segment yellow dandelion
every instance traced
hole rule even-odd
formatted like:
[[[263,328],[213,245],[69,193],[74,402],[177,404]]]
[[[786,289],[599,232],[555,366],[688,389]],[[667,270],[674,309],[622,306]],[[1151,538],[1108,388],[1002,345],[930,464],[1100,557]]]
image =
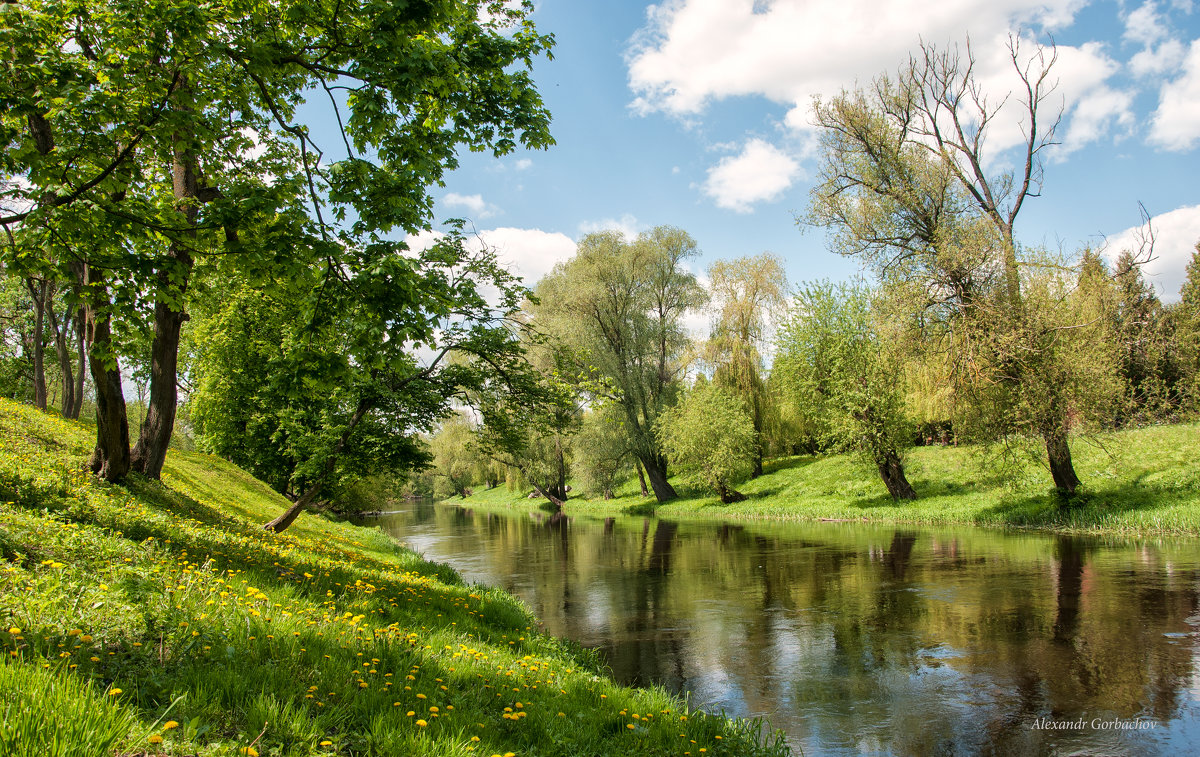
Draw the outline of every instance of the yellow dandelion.
[[[123,690],[119,688],[111,688],[108,693],[109,696],[116,696],[122,694]]]
[[[418,719],[415,724],[419,727],[425,727],[429,724],[423,719]]]
[[[155,734],[148,737],[148,742],[152,744],[158,744],[162,743],[163,739],[160,735]]]
[[[163,729],[164,731],[173,729],[179,727],[179,722],[172,720],[165,722]]]
[[[259,757],[259,752],[252,746],[248,746],[240,749],[238,753],[245,756],[243,757]]]

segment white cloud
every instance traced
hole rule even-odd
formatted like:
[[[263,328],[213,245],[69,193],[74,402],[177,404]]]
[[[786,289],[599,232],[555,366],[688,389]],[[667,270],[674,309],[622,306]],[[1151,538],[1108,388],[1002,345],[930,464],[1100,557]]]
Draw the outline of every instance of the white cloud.
[[[950,0],[931,5],[923,0],[776,0],[763,10],[752,0],[669,0],[648,10],[646,28],[635,38],[629,54],[629,83],[636,96],[634,107],[643,111],[663,110],[675,114],[699,113],[709,100],[742,95],[761,95],[777,102],[806,105],[813,94],[830,95],[857,78],[862,81],[902,63],[922,38],[937,43],[962,39],[966,30],[982,35],[1034,25],[1056,27],[1070,22],[1081,0]]]
[[[747,142],[740,154],[723,158],[709,170],[702,189],[721,207],[744,213],[751,212],[754,203],[777,199],[801,174],[800,164],[785,152],[763,140],[755,138]]]
[[[1200,204],[1181,208],[1154,217],[1151,222],[1155,237],[1153,259],[1145,263],[1142,270],[1148,281],[1152,282],[1161,298],[1168,302],[1177,301],[1180,289],[1185,278],[1185,270],[1197,243],[1200,239]],[[1140,227],[1131,227],[1108,238],[1105,255],[1111,260],[1115,260],[1122,250],[1138,251]]]
[[[523,171],[528,169],[532,166],[533,162],[530,158],[522,158],[515,161],[513,164],[514,169],[518,171]]]
[[[579,232],[583,234],[613,230],[620,231],[627,241],[633,241],[644,227],[633,214],[625,213],[618,219],[611,218],[592,221],[586,221],[579,224]]]
[[[1186,55],[1186,49],[1180,41],[1172,39],[1165,41],[1156,48],[1148,48],[1132,56],[1128,64],[1131,73],[1138,77],[1146,77],[1165,73],[1180,66]]]
[[[489,218],[497,214],[498,208],[485,201],[480,194],[465,195],[454,192],[449,192],[442,198],[442,202],[449,208],[464,208],[471,214],[473,219],[478,220]]]
[[[1159,105],[1152,118],[1149,141],[1168,150],[1179,151],[1190,150],[1200,136],[1200,39],[1192,41],[1188,54],[1181,67],[1181,75],[1174,80],[1164,83],[1160,91]]]
[[[558,263],[576,254],[576,242],[564,234],[557,232],[548,232],[538,229],[529,229],[502,227],[478,233],[483,243],[497,252],[498,258],[512,270],[522,277],[526,285],[532,287]]]
[[[970,32],[977,76],[994,105],[1020,86],[1006,48],[1010,35],[1033,28],[1048,32],[1071,23],[1084,0],[946,0],[932,5],[922,0],[780,0],[767,4],[746,0],[669,0],[648,10],[646,27],[633,39],[628,57],[629,85],[634,94],[633,108],[642,113],[660,111],[681,117],[702,112],[710,101],[739,96],[760,96],[791,107],[783,124],[802,133],[809,130],[811,100],[815,96],[828,97],[889,70],[894,73],[923,39],[940,47],[964,41]],[[1046,109],[1064,106],[1067,117],[1062,135],[1076,141],[1066,151],[1112,133],[1112,123],[1130,124],[1132,97],[1115,91],[1105,83],[1121,69],[1100,43],[1060,45],[1052,76],[1059,83]],[[988,149],[992,154],[1022,142],[1019,92],[1014,92],[999,117],[990,125]],[[1071,130],[1074,106],[1087,101],[1093,106],[1077,114],[1080,123]],[[1119,109],[1101,118],[1097,106],[1101,100]],[[1023,34],[1022,55],[1034,50],[1030,32]]]
[[[447,235],[443,233],[435,230],[426,229],[415,234],[406,236],[405,241],[411,255],[413,256],[431,247]]]
[[[1168,30],[1157,10],[1156,5],[1153,0],[1149,0],[1142,5],[1128,14],[1125,20],[1126,27],[1123,35],[1125,39],[1138,42],[1148,47],[1168,35]]]

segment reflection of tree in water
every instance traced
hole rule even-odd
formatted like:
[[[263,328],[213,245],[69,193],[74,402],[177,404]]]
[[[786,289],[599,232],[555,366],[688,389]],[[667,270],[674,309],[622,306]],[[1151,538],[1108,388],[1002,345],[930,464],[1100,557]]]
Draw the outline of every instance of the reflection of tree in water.
[[[618,680],[640,685],[659,684],[678,688],[686,678],[684,663],[687,636],[665,601],[678,524],[667,521],[657,521],[651,538],[649,518],[643,524],[638,568],[631,572],[625,592],[633,606],[624,623],[619,639],[610,636],[601,648]]]

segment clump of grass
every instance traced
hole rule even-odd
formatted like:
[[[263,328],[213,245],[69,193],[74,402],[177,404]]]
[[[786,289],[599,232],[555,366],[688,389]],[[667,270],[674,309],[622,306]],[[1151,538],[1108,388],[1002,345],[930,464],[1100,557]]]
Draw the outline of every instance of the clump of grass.
[[[53,670],[12,662],[0,663],[0,753],[8,757],[111,757],[119,747],[129,742],[138,727],[138,719],[117,701],[121,690],[101,691],[90,682],[68,674],[62,669]],[[19,642],[21,629],[9,628],[8,635]]]
[[[31,710],[12,692],[26,687],[48,701],[73,700],[72,706],[41,708],[41,731],[5,729],[9,744],[0,754],[355,755],[675,755],[704,748],[707,755],[766,755],[786,753],[782,740],[755,725],[689,710],[683,701],[661,690],[621,688],[600,670],[596,655],[538,631],[536,620],[516,598],[495,589],[466,585],[450,568],[425,561],[379,532],[306,516],[282,535],[259,527],[289,504],[260,482],[218,458],[172,450],[162,483],[134,478],[124,488],[100,483],[83,469],[91,434],[79,425],[0,400],[0,650],[6,662],[0,688],[17,724]]]

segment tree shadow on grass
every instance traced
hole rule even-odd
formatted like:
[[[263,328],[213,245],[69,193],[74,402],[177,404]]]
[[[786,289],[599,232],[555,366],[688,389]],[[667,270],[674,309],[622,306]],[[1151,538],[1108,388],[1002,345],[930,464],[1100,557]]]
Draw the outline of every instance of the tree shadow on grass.
[[[1143,476],[1132,481],[1102,488],[1082,490],[1072,497],[1065,497],[1052,490],[1032,494],[1022,493],[1006,497],[997,505],[980,511],[977,517],[978,522],[1037,528],[1087,528],[1120,526],[1112,520],[1133,513],[1149,513],[1187,504],[1200,505],[1200,499],[1195,491],[1174,489],[1162,485],[1145,484]],[[1179,530],[1195,530],[1200,521],[1199,513],[1195,523],[1178,523]],[[1137,523],[1130,523],[1130,528],[1137,529]]]

